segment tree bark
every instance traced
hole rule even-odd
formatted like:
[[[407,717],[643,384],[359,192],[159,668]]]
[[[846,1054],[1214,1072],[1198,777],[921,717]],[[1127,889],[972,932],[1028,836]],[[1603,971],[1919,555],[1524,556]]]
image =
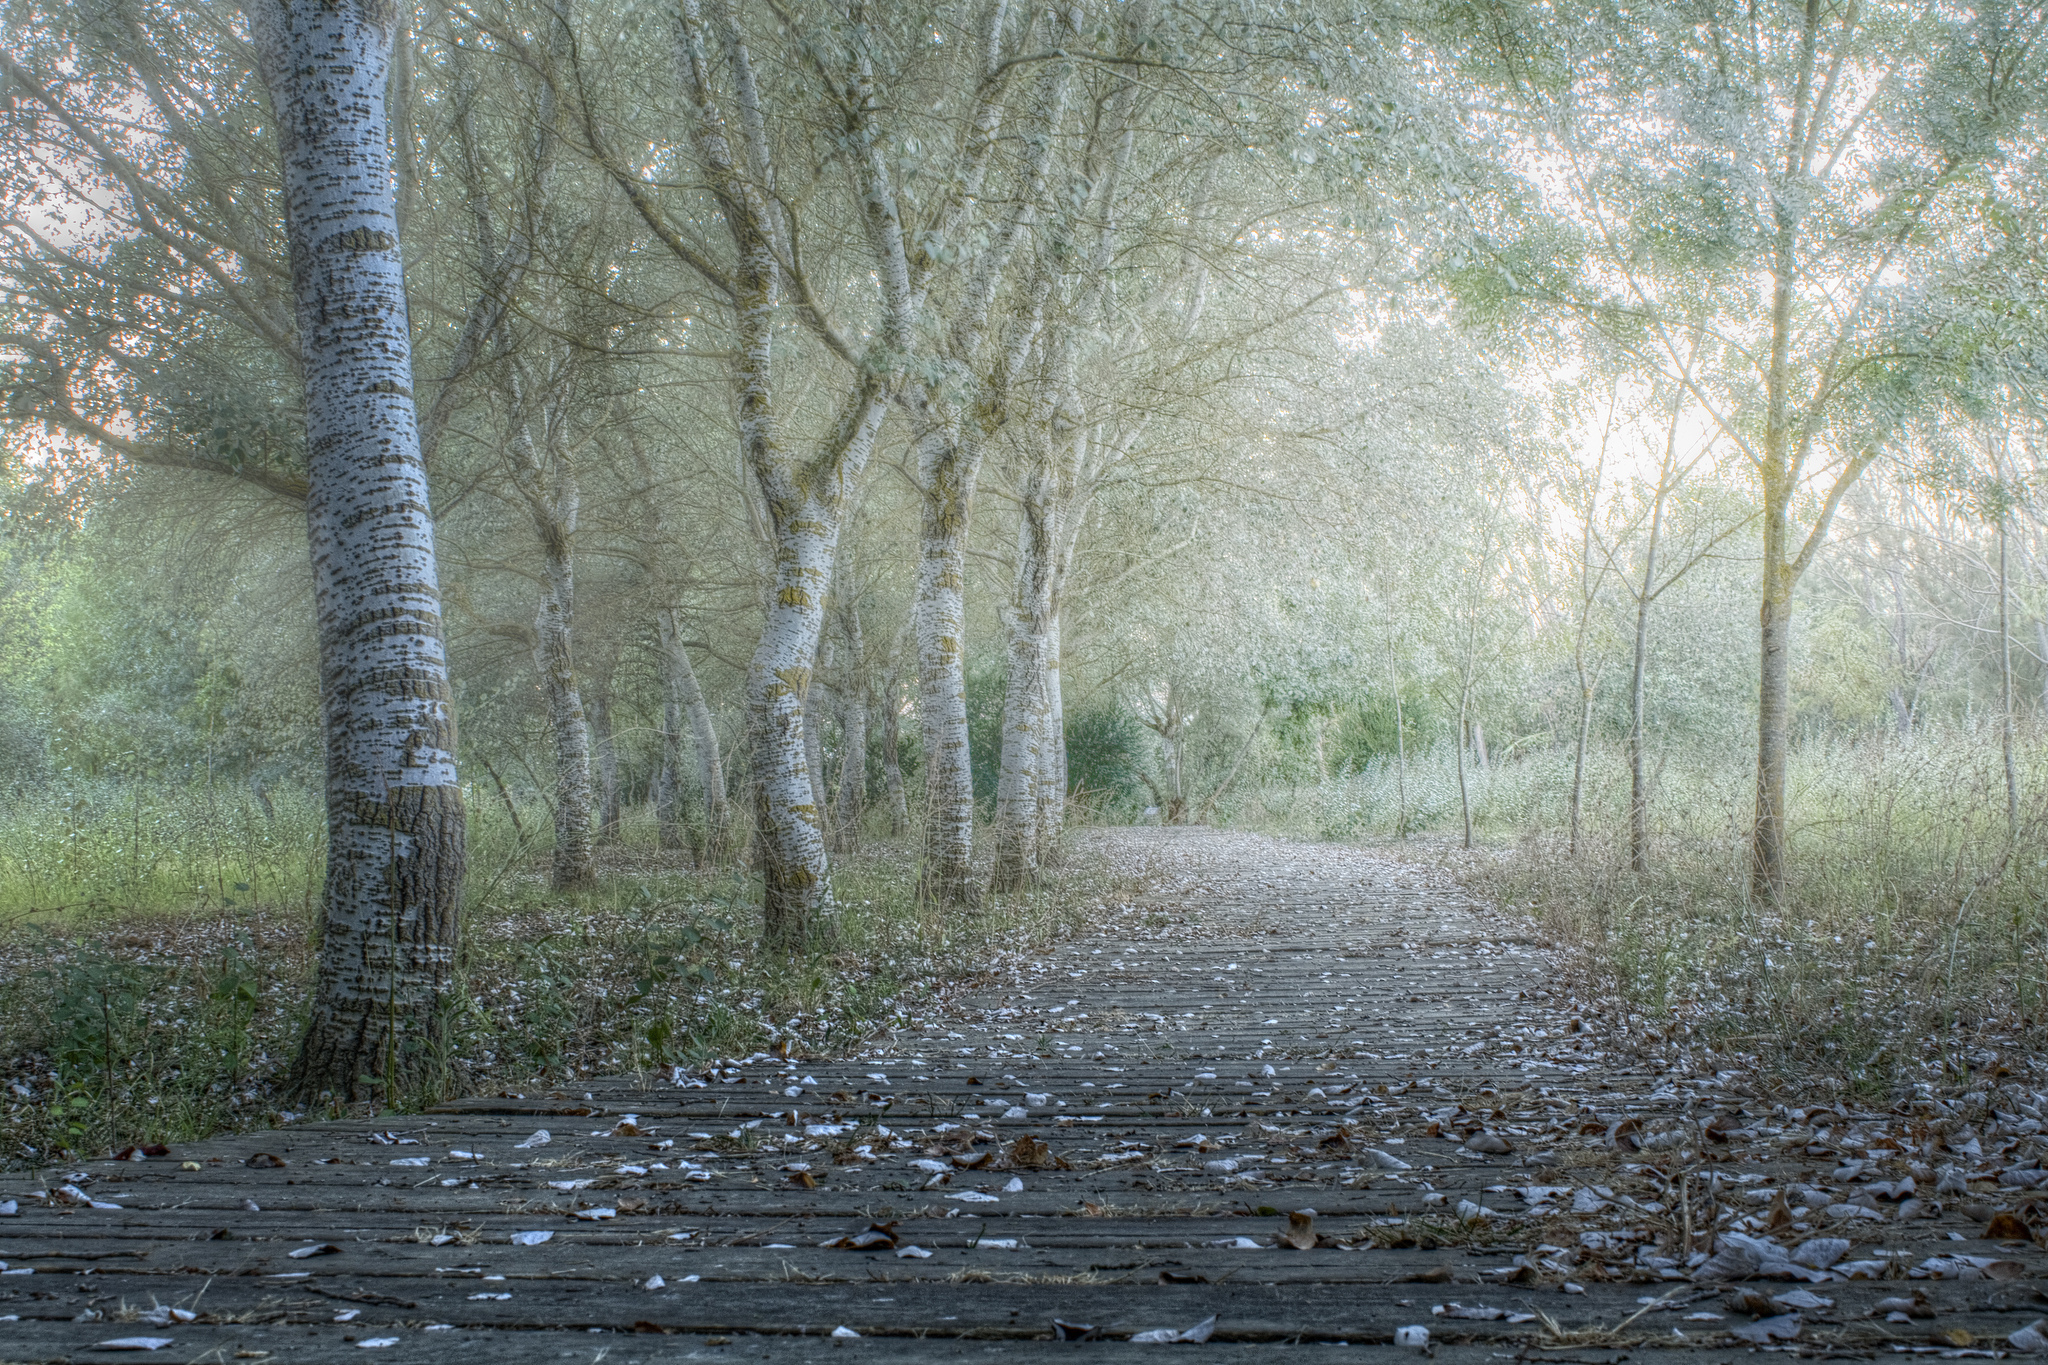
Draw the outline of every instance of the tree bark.
[[[1752,855],[1752,893],[1760,899],[1777,901],[1784,892],[1785,801],[1790,709],[1789,690],[1791,584],[1782,556],[1783,507],[1780,503],[1775,519],[1767,507],[1766,519],[1777,524],[1766,531],[1766,588],[1760,611],[1760,641],[1759,720],[1756,816]],[[1778,553],[1772,554],[1773,530],[1777,532]]]
[[[1057,537],[1057,487],[1051,471],[1041,466],[1028,472],[1020,493],[1013,597],[1005,619],[1009,634],[997,795],[995,860],[990,889],[1004,893],[1029,884],[1039,875],[1042,824],[1038,808],[1043,790],[1046,800],[1056,799],[1049,763],[1049,638],[1053,623],[1053,576]]]
[[[937,434],[919,442],[920,542],[915,607],[920,689],[918,716],[925,784],[923,893],[941,907],[968,907],[979,899],[971,868],[974,812],[964,668],[966,534],[978,460],[960,448],[956,432]]]
[[[544,568],[544,589],[536,617],[535,665],[542,681],[556,753],[555,840],[550,882],[555,891],[587,890],[595,881],[589,729],[573,667],[570,626],[573,616],[573,574],[567,553],[550,547]]]
[[[596,760],[597,807],[598,815],[597,839],[601,843],[616,843],[620,837],[621,802],[617,756],[612,724],[609,690],[601,687],[594,691],[589,711],[593,744]]]
[[[821,644],[810,675],[810,686],[804,700],[806,722],[804,729],[806,759],[815,804],[829,850],[836,850],[838,835],[832,824],[831,790],[823,749],[824,718],[832,711],[832,691],[823,681],[821,676],[832,665],[830,644]]]
[[[1457,775],[1461,806],[1462,828],[1462,847],[1469,850],[1471,845],[1473,827],[1467,777],[1467,758],[1465,733],[1467,729],[1467,691],[1461,690],[1459,701],[1458,715],[1459,739],[1457,745]]]
[[[1630,775],[1629,829],[1630,869],[1637,875],[1647,875],[1647,813],[1649,793],[1645,768],[1645,723],[1648,628],[1652,604],[1657,594],[1656,569],[1668,478],[1660,478],[1654,500],[1645,557],[1644,578],[1636,599],[1630,692],[1630,712],[1626,746]]]
[[[1395,712],[1397,751],[1397,799],[1399,808],[1397,818],[1396,837],[1402,839],[1407,837],[1409,825],[1405,781],[1405,722],[1399,675],[1392,672],[1390,664],[1390,671]]]
[[[670,607],[656,613],[656,629],[663,683],[663,758],[657,786],[657,826],[659,847],[669,850],[690,849],[693,862],[699,866],[717,863],[727,815],[715,732],[710,732],[709,714],[680,634],[680,614]],[[683,738],[686,725],[691,728],[699,762],[699,782],[704,792],[705,824],[701,831],[691,819],[688,782],[683,768]],[[706,763],[707,732],[709,757]]]
[[[883,696],[881,749],[884,781],[892,836],[901,837],[909,831],[909,818],[906,793],[900,765],[899,701],[900,679],[894,664],[884,686]]]
[[[246,9],[261,75],[270,91],[284,169],[285,209],[308,427],[308,523],[318,629],[329,839],[314,1000],[289,1085],[300,1096],[390,1097],[432,1089],[443,1067],[443,997],[451,982],[465,854],[464,813],[455,760],[456,731],[444,649],[432,517],[419,451],[408,322],[394,201],[385,98],[395,35],[395,10],[366,0],[264,0]]]
[[[2016,840],[2019,826],[2019,797],[2014,748],[2014,715],[2012,655],[2009,616],[2009,590],[2007,528],[2007,515],[2002,506],[1998,524],[1998,576],[2001,690],[2001,744],[2006,796],[2008,841]]]
[[[1569,801],[1568,857],[1577,857],[1581,826],[1584,770],[1593,710],[1594,694],[1581,658],[1577,668],[1581,704],[1575,743],[1572,782]]]
[[[574,585],[573,546],[580,510],[580,493],[574,472],[563,452],[550,450],[546,469],[532,429],[537,417],[551,443],[560,427],[552,411],[545,418],[529,410],[530,387],[522,380],[517,359],[508,364],[507,392],[512,424],[506,447],[515,482],[528,506],[542,551],[542,590],[536,612],[533,658],[546,702],[556,761],[554,808],[555,841],[550,883],[557,892],[583,890],[595,885],[590,736],[573,659]],[[540,403],[549,408],[558,400],[552,390]]]
[[[1039,824],[1037,850],[1041,869],[1059,866],[1064,860],[1063,833],[1070,781],[1064,732],[1064,710],[1061,664],[1061,623],[1055,582],[1054,602],[1045,631],[1043,732],[1039,740],[1040,762],[1036,807]]]
[[[864,667],[864,642],[858,606],[850,601],[841,607],[841,627],[846,658],[840,691],[842,740],[840,769],[833,823],[836,838],[835,851],[849,853],[858,852],[861,821],[865,811],[868,716],[868,692]]]

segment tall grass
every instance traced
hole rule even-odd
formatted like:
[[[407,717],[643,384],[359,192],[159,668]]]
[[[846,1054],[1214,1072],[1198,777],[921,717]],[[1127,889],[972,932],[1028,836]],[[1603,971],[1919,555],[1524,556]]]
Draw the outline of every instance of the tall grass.
[[[99,788],[30,795],[0,815],[0,1126],[0,1164],[40,1164],[145,1141],[174,1141],[277,1119],[312,985],[323,828],[315,794],[210,799],[202,790]],[[652,812],[628,811],[620,841],[601,847],[599,885],[572,896],[546,885],[548,811],[539,801],[512,816],[497,802],[471,807],[470,864],[457,988],[449,1006],[448,1087],[475,1090],[565,1087],[593,1074],[655,1073],[674,1065],[781,1045],[800,1053],[833,1048],[906,1020],[949,986],[986,970],[995,958],[1055,940],[1108,885],[1100,862],[1075,858],[1031,890],[996,898],[976,917],[942,914],[920,898],[913,849],[871,836],[868,853],[836,864],[837,933],[804,956],[762,953],[758,880],[735,868],[703,870],[658,847]]]
[[[285,905],[310,906],[316,899],[324,864],[324,822],[317,794],[299,791],[258,794],[236,783],[178,785],[104,779],[28,788],[0,800],[0,925],[41,917]]]
[[[1810,740],[1793,750],[1790,777],[1791,848],[1786,892],[1777,902],[1751,897],[1748,872],[1754,777],[1748,752],[1676,754],[1662,764],[1653,787],[1647,874],[1629,871],[1626,774],[1619,753],[1604,748],[1591,755],[1577,851],[1567,841],[1570,754],[1539,752],[1468,776],[1483,851],[1468,858],[1451,851],[1459,825],[1452,753],[1434,750],[1411,761],[1407,782],[1415,856],[1441,857],[1505,913],[1527,916],[1550,938],[1577,949],[1584,967],[1633,1019],[1639,1036],[1666,1039],[1670,1054],[1698,1066],[1742,1064],[1785,1079],[1817,1078],[1871,1092],[1996,1070],[2048,1014],[2048,736],[2031,727],[2019,736],[2019,821],[2009,830],[2002,757],[1995,727],[1929,726],[1907,741],[1892,735]],[[1390,840],[1398,818],[1393,772],[1380,765],[1301,790],[1260,792],[1245,818],[1324,838]]]

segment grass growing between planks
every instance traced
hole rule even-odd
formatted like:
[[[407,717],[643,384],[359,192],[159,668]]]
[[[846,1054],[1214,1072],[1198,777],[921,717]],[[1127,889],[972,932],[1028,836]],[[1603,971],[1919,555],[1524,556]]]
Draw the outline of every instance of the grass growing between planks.
[[[1457,810],[1429,803],[1422,837],[1393,841],[1388,775],[1377,771],[1297,797],[1294,809],[1339,837],[1366,838],[1403,856],[1441,861],[1473,890],[1575,953],[1585,1001],[1608,1004],[1620,1021],[1618,1043],[1643,1046],[1675,1068],[1746,1070],[1767,1082],[1885,1096],[1925,1083],[1946,1089],[1991,1076],[2048,1043],[2048,736],[2030,731],[2018,746],[2020,795],[2017,829],[2008,830],[2004,769],[1996,729],[1927,729],[1907,743],[1889,735],[1855,743],[1809,743],[1794,752],[1791,779],[1792,834],[1787,893],[1777,904],[1751,898],[1747,886],[1753,775],[1744,753],[1711,764],[1675,755],[1662,767],[1651,805],[1648,873],[1629,871],[1625,777],[1618,753],[1594,755],[1577,852],[1570,849],[1564,824],[1570,767],[1547,754],[1494,767],[1479,801],[1485,846],[1468,855],[1457,849]],[[1442,786],[1440,772],[1410,785],[1427,793]]]
[[[1115,885],[1102,861],[1076,856],[1031,890],[993,899],[974,917],[944,916],[918,901],[916,858],[892,843],[837,862],[833,884],[840,909],[835,940],[798,959],[761,953],[757,882],[736,871],[703,872],[654,847],[650,822],[630,821],[622,843],[605,848],[599,887],[571,897],[547,890],[544,855],[488,813],[474,813],[470,888],[457,990],[449,1005],[449,1087],[465,1092],[565,1088],[588,1076],[639,1073],[786,1044],[793,1052],[830,1051],[912,1018],[949,989],[1077,928]],[[156,885],[140,904],[101,901],[12,919],[0,937],[0,1164],[33,1165],[275,1122],[287,1112],[280,1086],[303,1026],[313,967],[315,897],[228,904],[194,893],[181,905]]]

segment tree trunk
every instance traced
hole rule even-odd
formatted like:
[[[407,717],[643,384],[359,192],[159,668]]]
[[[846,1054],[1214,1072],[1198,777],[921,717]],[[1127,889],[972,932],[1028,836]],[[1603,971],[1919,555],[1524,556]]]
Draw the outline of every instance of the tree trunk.
[[[1459,741],[1456,746],[1457,752],[1457,773],[1461,807],[1463,836],[1462,847],[1470,850],[1472,837],[1472,819],[1467,778],[1467,758],[1465,734],[1467,727],[1467,695],[1461,690],[1458,713]]]
[[[1581,698],[1581,705],[1575,743],[1572,782],[1569,803],[1568,857],[1577,857],[1581,824],[1584,770],[1593,710],[1594,694],[1581,660],[1577,671]]]
[[[1392,689],[1395,709],[1397,752],[1397,798],[1399,806],[1396,831],[1397,838],[1405,839],[1409,830],[1408,809],[1406,799],[1405,776],[1405,725],[1403,705],[1398,674],[1392,676]]]
[[[1645,766],[1645,725],[1648,627],[1652,605],[1661,588],[1655,581],[1664,507],[1672,479],[1662,471],[1654,498],[1645,555],[1644,576],[1636,597],[1636,616],[1633,639],[1629,723],[1626,746],[1630,774],[1629,839],[1630,870],[1637,875],[1647,875],[1647,814],[1649,794]],[[1667,448],[1666,470],[1670,469],[1670,456]]]
[[[270,91],[284,168],[284,206],[300,345],[309,455],[307,513],[318,630],[329,840],[314,1000],[289,1085],[301,1097],[395,1097],[432,1088],[442,1068],[443,1005],[458,940],[465,832],[427,482],[419,457],[409,331],[394,204],[385,99],[396,11],[364,0],[262,0],[246,10],[262,76]]]
[[[572,633],[574,605],[572,538],[576,527],[577,493],[567,474],[559,474],[553,496],[529,491],[543,552],[543,589],[535,620],[534,661],[547,703],[556,759],[555,838],[550,884],[557,891],[584,890],[595,884],[590,737],[573,662]],[[510,446],[530,477],[539,471],[523,422],[518,422]]]
[[[974,464],[951,431],[940,430],[919,441],[921,507],[920,552],[914,605],[920,680],[919,723],[925,781],[923,893],[941,907],[970,907],[979,899],[971,870],[974,809],[964,670],[964,582],[967,526],[975,474]]]
[[[865,808],[868,713],[867,686],[863,668],[864,644],[858,608],[850,602],[841,609],[841,622],[847,661],[840,690],[841,704],[842,753],[834,816],[836,851],[846,853],[858,852],[860,827]]]
[[[1035,880],[1039,869],[1040,789],[1052,792],[1047,773],[1048,637],[1052,622],[1053,561],[1057,537],[1054,480],[1040,467],[1026,477],[1020,500],[1013,598],[1006,616],[1009,635],[997,797],[995,862],[990,889],[1001,892],[1017,889]]]
[[[1482,776],[1488,774],[1490,768],[1488,752],[1482,722],[1474,721],[1472,725],[1473,748],[1478,770]]]
[[[655,798],[658,847],[675,852],[689,847],[694,865],[705,866],[710,830],[699,830],[691,818],[688,781],[683,772],[683,742],[687,691],[677,674],[690,666],[678,636],[677,613],[665,609],[656,614],[656,629],[663,681],[662,757],[655,783]]]
[[[805,721],[805,754],[815,806],[829,851],[837,845],[837,834],[831,824],[831,786],[828,778],[823,750],[823,734],[825,718],[833,710],[831,689],[823,683],[820,675],[831,663],[830,647],[822,645],[810,675],[810,685],[804,699]]]
[[[614,739],[608,687],[595,689],[589,711],[596,763],[598,824],[597,838],[600,843],[616,843],[620,837],[621,807],[617,754]]]
[[[1039,824],[1037,850],[1041,869],[1055,867],[1064,862],[1064,825],[1070,782],[1065,739],[1061,655],[1061,621],[1055,588],[1054,606],[1050,614],[1045,635],[1043,733],[1040,739],[1040,765],[1036,806]]]
[[[900,765],[899,750],[900,739],[899,678],[893,667],[884,689],[882,716],[882,760],[891,836],[900,837],[909,831],[909,818],[905,788]]]
[[[1647,813],[1648,795],[1644,753],[1645,743],[1644,727],[1647,629],[1650,600],[1647,593],[1638,598],[1631,677],[1629,723],[1626,746],[1630,777],[1629,828],[1630,870],[1639,875],[1647,873]]]
[[[1766,530],[1766,588],[1760,612],[1761,640],[1756,818],[1752,858],[1752,893],[1761,900],[1781,899],[1784,888],[1785,802],[1789,733],[1789,640],[1792,602],[1790,584],[1782,553],[1783,519],[1781,504],[1775,527]],[[1771,552],[1775,529],[1778,553]]]
[[[2043,661],[2042,686],[2042,694],[2038,702],[2044,711],[2048,713],[2048,617],[2037,619],[2035,626],[2038,656]]]
[[[772,947],[791,952],[830,932],[832,908],[822,814],[808,758],[806,702],[822,624],[822,606],[831,578],[840,507],[816,498],[779,498],[776,489],[766,489],[776,544],[775,579],[766,625],[748,672],[749,737],[755,783],[756,842],[764,879],[766,936]],[[872,426],[880,426],[881,405],[873,404]]]
[[[657,613],[656,624],[664,687],[664,781],[675,794],[672,805],[687,805],[681,794],[687,786],[682,769],[681,743],[684,726],[688,726],[696,753],[699,784],[704,797],[705,825],[701,837],[688,827],[685,814],[679,811],[670,816],[672,831],[663,835],[663,848],[681,848],[686,837],[698,862],[715,865],[727,856],[730,839],[730,813],[716,727],[681,635],[681,613],[671,608]]]
[[[2009,618],[2009,599],[2007,517],[2002,509],[1998,525],[1998,573],[2001,687],[2001,743],[2005,785],[2009,842],[2017,838],[2019,819],[2019,799],[2014,748],[2014,714],[2012,657]]]

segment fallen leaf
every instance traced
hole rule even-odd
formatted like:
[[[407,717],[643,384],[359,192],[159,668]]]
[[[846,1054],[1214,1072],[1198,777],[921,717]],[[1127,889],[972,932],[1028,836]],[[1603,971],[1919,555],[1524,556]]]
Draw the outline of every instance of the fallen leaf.
[[[340,1247],[329,1242],[296,1248],[288,1253],[290,1259],[303,1259],[340,1253]]]
[[[1099,1338],[1099,1327],[1091,1324],[1070,1323],[1059,1319],[1053,1319],[1052,1326],[1055,1340],[1068,1341],[1094,1340]]]
[[[1998,1212],[1989,1221],[1981,1234],[1985,1239],[1997,1241],[2010,1240],[2032,1241],[2032,1233],[2023,1220],[2011,1211]]]
[[[288,1164],[285,1160],[273,1154],[265,1152],[257,1152],[248,1157],[244,1162],[245,1167],[260,1169],[281,1168]]]
[[[1730,1334],[1740,1340],[1759,1345],[1767,1345],[1775,1341],[1795,1339],[1799,1336],[1803,1325],[1798,1313],[1791,1313],[1761,1319],[1753,1323],[1728,1329]]]
[[[1192,1327],[1182,1330],[1166,1328],[1149,1330],[1135,1334],[1128,1340],[1134,1344],[1165,1344],[1186,1343],[1197,1344],[1207,1341],[1214,1331],[1216,1319],[1213,1315]]]
[[[93,1349],[115,1351],[155,1351],[174,1344],[174,1339],[157,1337],[123,1337],[100,1342]]]
[[[1288,1213],[1288,1229],[1279,1236],[1278,1244],[1304,1251],[1316,1249],[1317,1235],[1313,1228],[1313,1215],[1305,1210]]]
[[[788,1178],[790,1184],[808,1189],[814,1189],[818,1187],[818,1180],[808,1171],[798,1171],[790,1174]]]
[[[2007,1339],[2008,1346],[2015,1351],[2030,1354],[2048,1350],[2048,1337],[2041,1330],[2044,1325],[2048,1325],[2048,1319],[2036,1319],[2034,1322],[2011,1333]]]

